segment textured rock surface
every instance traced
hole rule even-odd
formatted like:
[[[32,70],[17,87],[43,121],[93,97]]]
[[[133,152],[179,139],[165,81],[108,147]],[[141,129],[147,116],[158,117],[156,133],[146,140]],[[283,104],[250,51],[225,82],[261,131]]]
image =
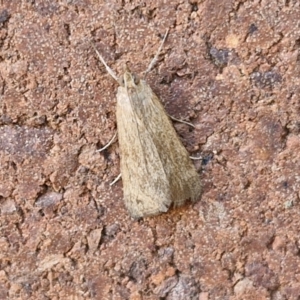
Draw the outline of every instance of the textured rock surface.
[[[0,244],[0,299],[222,299],[300,299],[299,191],[300,187],[300,79],[300,5],[299,1],[178,1],[66,1],[22,0],[0,2]],[[92,40],[109,65],[119,73],[127,61],[136,73],[144,71],[155,53],[167,28],[171,30],[156,68],[148,75],[148,82],[163,102],[169,114],[194,123],[196,130],[181,124],[174,124],[184,143],[193,156],[201,155],[204,161],[195,163],[202,177],[203,195],[196,204],[174,209],[163,215],[138,221],[130,219],[122,201],[122,181],[110,187],[109,183],[119,174],[119,151],[117,142],[102,153],[95,151],[108,142],[115,132],[115,95],[117,86],[101,66],[90,44]]]

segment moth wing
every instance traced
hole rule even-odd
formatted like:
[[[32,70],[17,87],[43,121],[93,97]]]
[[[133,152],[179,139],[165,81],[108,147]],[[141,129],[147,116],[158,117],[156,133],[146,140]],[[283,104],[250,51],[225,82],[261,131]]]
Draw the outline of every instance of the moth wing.
[[[135,110],[132,106],[132,101],[128,97],[125,88],[119,87],[119,91],[117,97],[118,101],[117,108],[117,115],[118,137],[121,156],[120,163],[123,186],[124,199],[125,205],[132,217],[137,218],[154,215],[167,211],[171,203],[171,196],[168,182],[158,151],[152,141],[151,133],[146,130],[144,116],[142,119],[136,115]],[[134,95],[131,97],[138,97],[138,95]]]
[[[123,87],[119,87],[117,98],[118,102],[117,107],[117,116],[118,134],[121,156],[121,171],[123,183],[124,198],[125,204],[131,215],[136,218],[159,214],[161,212],[166,212],[173,201],[175,206],[179,206],[183,204],[187,198],[191,198],[194,202],[198,198],[201,192],[199,177],[189,157],[188,153],[182,144],[171,122],[159,100],[148,85],[144,81],[140,81],[136,88],[127,90]]]
[[[145,82],[143,88],[145,94],[149,94],[152,104],[143,108],[147,111],[147,130],[152,133],[152,141],[156,146],[166,174],[168,179],[171,196],[174,206],[182,206],[188,198],[194,201],[198,200],[202,190],[199,176],[192,162],[186,149],[183,145],[168,116],[165,111],[163,106],[157,96],[153,92],[151,89]]]

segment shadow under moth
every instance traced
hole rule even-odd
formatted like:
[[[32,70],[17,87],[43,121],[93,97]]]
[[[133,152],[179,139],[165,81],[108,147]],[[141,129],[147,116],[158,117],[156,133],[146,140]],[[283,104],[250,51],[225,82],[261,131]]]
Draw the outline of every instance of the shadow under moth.
[[[125,205],[132,217],[136,219],[159,214],[167,211],[172,204],[176,207],[184,204],[188,198],[195,202],[201,194],[200,178],[186,150],[178,136],[169,117],[160,101],[145,80],[141,80],[132,73],[126,65],[123,77],[118,78],[95,48],[96,53],[108,72],[119,84],[117,95],[117,104],[116,113],[118,138],[120,150],[120,164]],[[168,32],[167,32],[157,53],[145,73],[145,77],[155,63]]]

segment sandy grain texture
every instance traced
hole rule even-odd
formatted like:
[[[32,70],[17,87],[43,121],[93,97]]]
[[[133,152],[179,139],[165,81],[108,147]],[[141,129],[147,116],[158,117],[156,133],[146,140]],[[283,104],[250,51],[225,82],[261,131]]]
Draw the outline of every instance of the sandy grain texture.
[[[206,0],[202,1],[32,1],[0,1],[0,299],[220,299],[298,299],[300,294],[299,196],[300,184],[299,60],[300,38],[299,18],[300,6],[298,1],[219,1]],[[92,39],[109,65],[119,74],[126,61],[134,72],[139,74],[146,69],[168,27],[170,32],[156,68],[150,73],[147,81],[170,115],[194,123],[196,130],[182,124],[175,124],[177,132],[189,152],[204,158],[195,164],[200,173],[203,189],[201,201],[171,210],[166,214],[136,222],[129,217],[124,206],[121,181],[111,188],[109,184],[119,173],[119,150],[117,142],[101,153],[95,152],[108,142],[116,130],[115,85],[98,60],[89,43]]]

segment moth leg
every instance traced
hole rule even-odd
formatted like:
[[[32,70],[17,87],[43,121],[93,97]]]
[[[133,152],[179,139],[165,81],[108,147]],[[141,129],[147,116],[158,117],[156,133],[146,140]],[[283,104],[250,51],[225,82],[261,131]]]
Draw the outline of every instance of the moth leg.
[[[177,122],[178,122],[189,125],[190,126],[194,128],[196,127],[193,125],[193,124],[186,121],[177,119],[178,118],[173,117],[170,115],[168,115],[171,119]],[[199,157],[188,156],[191,158],[189,159],[196,160],[202,160],[202,157],[201,156]]]
[[[111,186],[115,184],[121,177],[121,172],[109,185]]]
[[[157,61],[158,57],[160,53],[164,43],[167,37],[169,30],[168,28],[167,30],[162,41],[160,46],[156,54],[150,63],[146,71],[145,72],[144,78],[146,78],[147,75],[151,70]]]
[[[194,128],[196,127],[193,125],[193,124],[183,120],[180,120],[168,114],[169,117],[173,120],[180,123],[186,124]]]
[[[113,142],[117,135],[117,132],[116,132],[110,141],[103,147],[97,150],[96,152],[100,152],[108,148]],[[110,184],[110,186],[114,185],[121,177],[121,172]]]
[[[200,157],[189,156],[190,159],[193,160],[201,160],[204,158],[200,156]]]
[[[117,132],[116,132],[110,141],[103,147],[95,151],[97,152],[101,152],[106,149],[112,144],[115,139],[117,135]]]

